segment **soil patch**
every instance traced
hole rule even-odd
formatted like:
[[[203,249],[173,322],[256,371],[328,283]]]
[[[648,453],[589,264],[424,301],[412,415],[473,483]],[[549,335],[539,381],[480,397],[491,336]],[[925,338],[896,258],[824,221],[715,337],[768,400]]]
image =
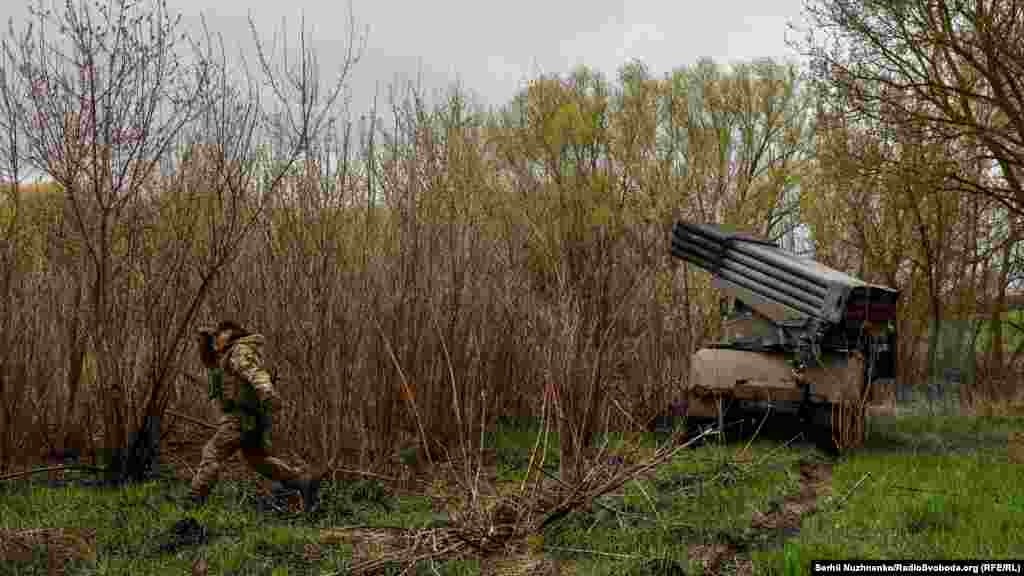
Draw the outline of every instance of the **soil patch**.
[[[82,560],[94,562],[96,559],[95,530],[41,528],[21,530],[0,530],[0,564],[9,565],[22,565],[39,561],[48,566],[50,574],[63,574],[71,561]]]
[[[805,462],[800,464],[800,489],[796,494],[786,497],[776,509],[766,513],[759,511],[754,512],[752,520],[752,528],[759,530],[780,531],[790,535],[795,535],[799,530],[802,518],[816,512],[819,499],[830,491],[831,477],[831,465],[820,463],[813,463]]]
[[[726,544],[699,544],[690,546],[688,554],[691,561],[702,566],[705,573],[714,574],[720,573],[723,564],[731,563],[740,552],[736,547]]]
[[[404,529],[398,528],[351,527],[347,528],[335,528],[322,530],[319,539],[319,545],[350,545],[353,550],[353,561],[358,562],[363,562],[387,555],[391,555],[403,549],[407,544],[408,537]]]
[[[1017,464],[1024,464],[1024,432],[1014,432],[1010,437],[1008,441],[1008,456],[1010,461]]]
[[[492,558],[484,559],[481,565],[481,574],[488,576],[559,576],[561,572],[561,563],[556,560],[540,555],[523,554],[507,556],[500,558]]]

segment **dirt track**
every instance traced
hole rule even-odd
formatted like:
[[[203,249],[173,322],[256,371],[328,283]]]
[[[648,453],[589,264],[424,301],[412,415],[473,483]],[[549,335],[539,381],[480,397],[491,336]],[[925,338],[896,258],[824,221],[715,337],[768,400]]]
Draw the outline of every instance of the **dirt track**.
[[[738,575],[745,576],[753,573],[753,564],[742,556],[753,548],[780,542],[799,533],[802,519],[817,512],[820,499],[831,492],[832,463],[823,462],[803,462],[800,466],[800,488],[796,493],[786,497],[768,513],[755,510],[751,524],[754,536],[739,541],[728,543],[699,544],[690,546],[688,552],[691,561],[702,565],[706,573],[732,572]]]

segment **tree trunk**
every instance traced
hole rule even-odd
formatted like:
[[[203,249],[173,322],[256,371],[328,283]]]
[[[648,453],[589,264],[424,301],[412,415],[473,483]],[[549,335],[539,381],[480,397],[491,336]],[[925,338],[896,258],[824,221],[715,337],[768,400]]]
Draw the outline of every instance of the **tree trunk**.
[[[938,295],[933,293],[930,298],[930,321],[928,342],[927,365],[927,382],[928,386],[935,386],[939,384],[938,355],[942,325],[942,306]]]
[[[574,485],[579,477],[579,452],[568,417],[572,412],[568,407],[563,405],[559,402],[556,411],[558,418],[559,448],[560,458],[559,466],[560,478],[563,483],[570,486]],[[573,393],[564,387],[563,387],[562,394]]]
[[[993,387],[990,391],[993,395],[997,392],[994,386],[996,380],[1001,379],[1005,371],[1005,356],[1003,336],[1003,315],[1006,309],[1008,279],[1014,247],[1016,246],[1019,235],[1016,231],[1009,236],[1003,251],[996,288],[997,296],[991,311],[991,346],[987,363],[988,380]]]
[[[77,417],[80,386],[83,376],[85,359],[86,359],[84,342],[80,334],[80,320],[77,314],[70,320],[67,333],[68,353],[68,369],[66,381],[68,390],[67,407],[64,417],[63,426],[65,433],[61,448],[74,448],[80,450],[85,447],[82,443],[82,428]]]

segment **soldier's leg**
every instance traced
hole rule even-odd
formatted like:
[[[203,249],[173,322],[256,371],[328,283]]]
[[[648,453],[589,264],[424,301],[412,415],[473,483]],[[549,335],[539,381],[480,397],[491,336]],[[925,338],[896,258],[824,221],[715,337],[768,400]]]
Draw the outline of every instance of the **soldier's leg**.
[[[321,478],[310,475],[305,475],[298,469],[289,465],[280,459],[270,455],[266,449],[261,446],[243,445],[243,453],[246,459],[253,468],[263,476],[278,481],[286,488],[298,490],[302,496],[304,508],[307,513],[315,512],[319,506],[319,495]]]
[[[303,476],[300,470],[273,456],[263,446],[242,446],[243,455],[250,466],[264,477],[286,484],[300,480]]]
[[[240,447],[242,435],[239,419],[231,414],[223,417],[215,434],[206,444],[203,449],[201,462],[192,480],[190,494],[193,498],[202,499],[206,497],[216,479],[222,464],[232,456]]]

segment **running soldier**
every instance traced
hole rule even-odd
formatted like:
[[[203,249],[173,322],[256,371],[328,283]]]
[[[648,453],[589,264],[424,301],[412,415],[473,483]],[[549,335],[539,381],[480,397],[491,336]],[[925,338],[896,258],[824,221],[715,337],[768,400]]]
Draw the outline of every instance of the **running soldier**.
[[[305,510],[312,513],[318,506],[320,478],[307,475],[270,454],[270,435],[273,416],[280,410],[281,400],[262,361],[262,350],[266,340],[261,334],[250,333],[234,322],[223,321],[214,329],[200,329],[198,341],[201,359],[208,372],[210,398],[219,401],[223,414],[216,432],[203,448],[201,462],[191,483],[190,500],[192,505],[204,505],[221,466],[240,449],[247,463],[261,475],[281,483],[285,488],[297,490],[301,493]]]

